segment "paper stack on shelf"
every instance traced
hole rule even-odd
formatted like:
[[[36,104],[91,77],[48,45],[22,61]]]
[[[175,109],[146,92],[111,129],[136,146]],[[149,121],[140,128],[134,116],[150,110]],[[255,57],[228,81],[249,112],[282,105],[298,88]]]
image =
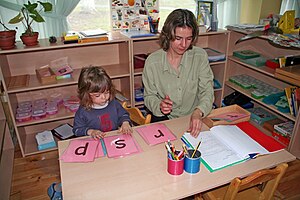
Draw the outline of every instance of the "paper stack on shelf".
[[[108,36],[107,31],[102,30],[100,29],[96,29],[98,30],[94,30],[80,31],[79,34],[79,39],[78,43],[82,43],[95,42],[104,41],[108,41]]]
[[[222,53],[216,50],[209,48],[204,48],[204,49],[207,53],[208,54],[208,58],[209,62],[224,61],[226,58],[225,54]]]

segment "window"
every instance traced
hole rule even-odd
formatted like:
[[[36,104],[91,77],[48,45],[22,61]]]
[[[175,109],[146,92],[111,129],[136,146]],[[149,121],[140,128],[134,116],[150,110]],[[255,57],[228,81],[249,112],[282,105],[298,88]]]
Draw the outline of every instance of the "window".
[[[101,29],[109,31],[111,30],[110,10],[110,6],[111,0],[81,0],[73,11],[68,17],[69,29],[73,31],[78,31],[101,28]],[[196,11],[196,4],[194,0],[158,0],[160,9],[160,22],[159,26],[160,30],[166,18],[171,11],[177,8],[185,8],[191,10],[194,14]]]

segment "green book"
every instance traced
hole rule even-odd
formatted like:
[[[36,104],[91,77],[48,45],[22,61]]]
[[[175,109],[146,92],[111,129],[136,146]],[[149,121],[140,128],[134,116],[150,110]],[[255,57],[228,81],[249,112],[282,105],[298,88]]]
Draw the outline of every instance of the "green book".
[[[241,59],[248,59],[258,57],[260,56],[260,54],[251,50],[243,50],[241,51],[235,51],[233,52],[233,56],[237,57]]]

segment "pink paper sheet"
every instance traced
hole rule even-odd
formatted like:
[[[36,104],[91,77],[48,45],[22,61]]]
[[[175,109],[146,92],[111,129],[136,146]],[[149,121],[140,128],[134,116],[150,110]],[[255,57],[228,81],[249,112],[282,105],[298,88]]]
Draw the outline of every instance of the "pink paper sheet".
[[[65,162],[90,162],[94,161],[95,158],[102,157],[104,156],[103,150],[101,144],[99,140],[95,140],[91,138],[87,138],[89,139],[82,139],[74,140],[70,141],[69,145],[63,154],[63,155],[59,158]]]
[[[176,136],[169,130],[165,124],[159,123],[157,124],[152,124],[145,126],[137,128],[136,129],[136,130],[141,136],[145,141],[146,143],[150,145],[154,145],[158,144],[163,143],[169,140],[172,141],[172,140],[176,140]]]
[[[123,157],[132,154],[141,152],[141,149],[137,143],[134,139],[131,134],[121,134],[123,135],[118,135],[110,136],[106,137],[103,139],[106,147],[107,155],[110,158],[119,157]]]

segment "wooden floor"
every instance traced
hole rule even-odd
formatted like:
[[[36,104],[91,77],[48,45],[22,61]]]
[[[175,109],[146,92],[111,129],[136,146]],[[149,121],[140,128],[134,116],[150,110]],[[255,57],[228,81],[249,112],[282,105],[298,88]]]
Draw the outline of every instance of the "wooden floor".
[[[59,164],[57,151],[53,151],[46,153],[30,156],[23,158],[19,149],[18,148],[15,152],[14,168],[13,175],[13,179],[11,191],[11,200],[24,200],[28,199],[35,200],[40,200],[49,199],[47,195],[47,189],[50,184],[54,182],[60,182]],[[289,167],[285,175],[281,181],[277,190],[275,199],[296,200],[300,200],[300,160],[298,160],[288,163]]]

